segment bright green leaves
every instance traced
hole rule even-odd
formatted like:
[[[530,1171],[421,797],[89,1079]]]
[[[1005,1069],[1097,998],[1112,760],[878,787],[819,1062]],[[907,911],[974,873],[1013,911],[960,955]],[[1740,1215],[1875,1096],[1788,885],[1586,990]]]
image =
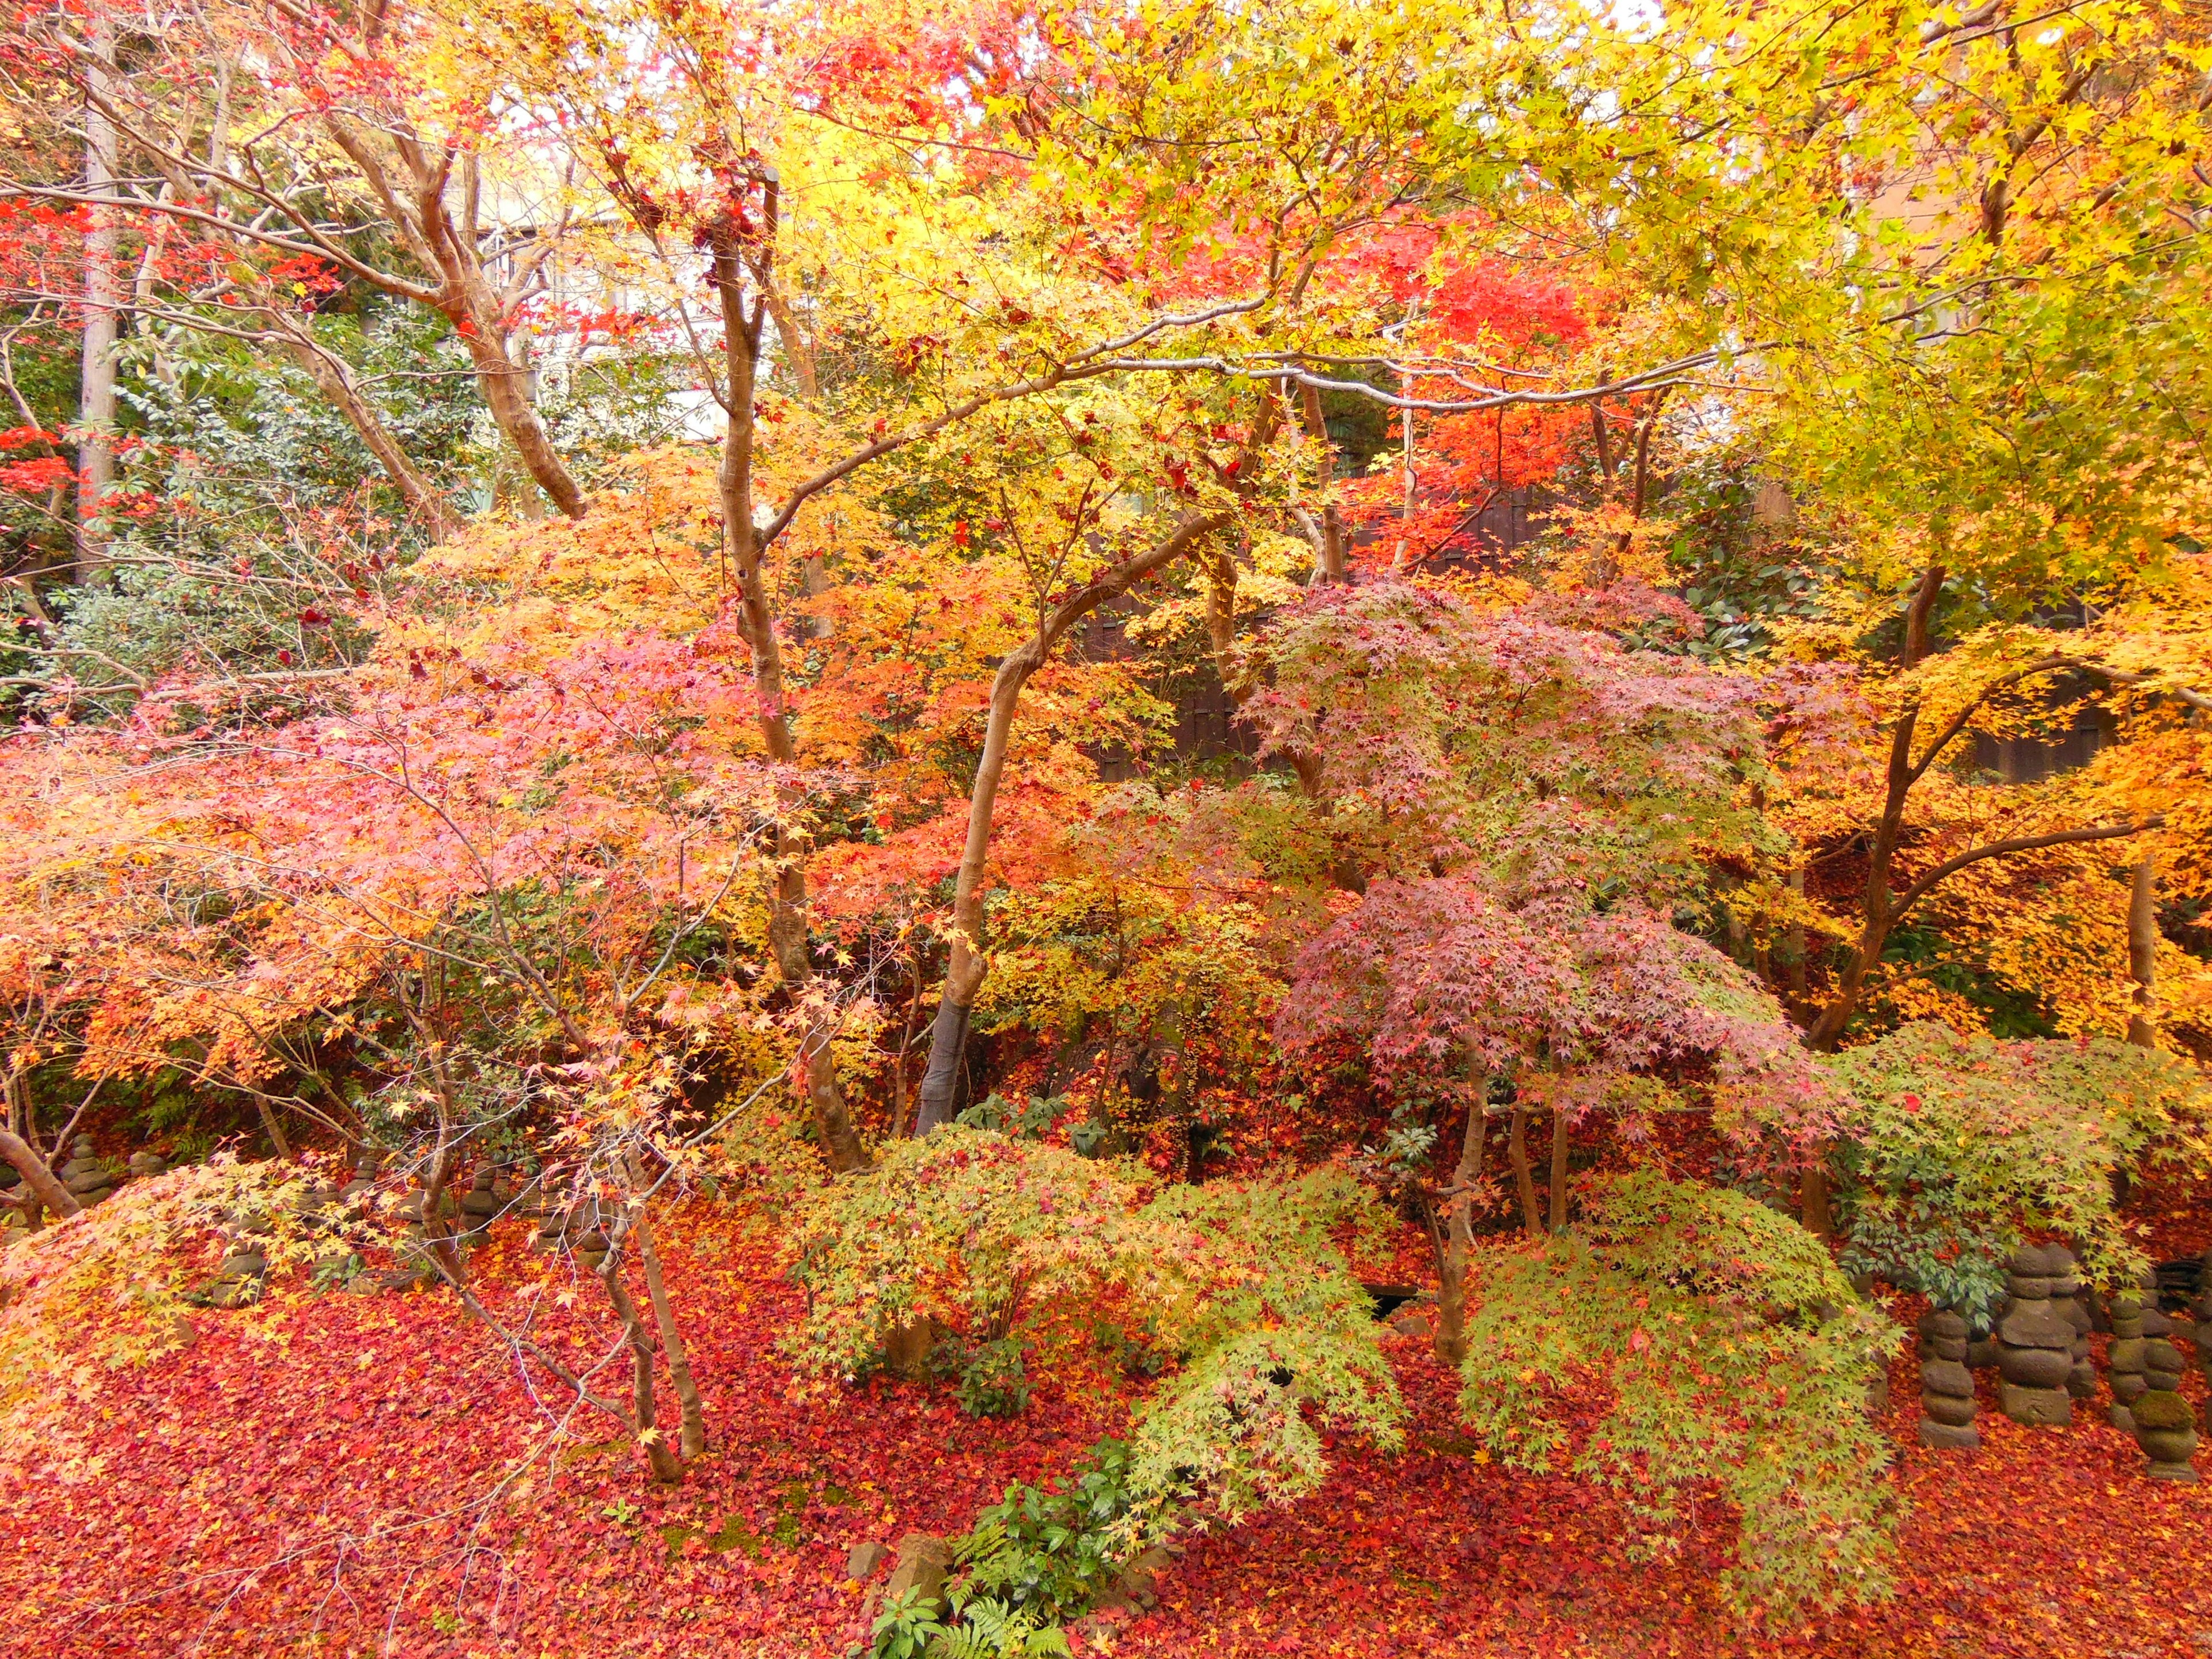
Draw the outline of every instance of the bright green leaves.
[[[1859,1304],[1821,1246],[1794,1222],[1738,1194],[1633,1175],[1602,1183],[1586,1201],[1583,1229],[1531,1249],[1497,1251],[1480,1264],[1461,1406],[1468,1423],[1504,1462],[1532,1470],[1565,1467],[1618,1490],[1645,1530],[1638,1544],[1656,1554],[1674,1547],[1675,1523],[1708,1482],[1741,1512],[1737,1560],[1727,1586],[1738,1602],[1788,1610],[1872,1600],[1886,1593],[1895,1502],[1881,1477],[1889,1450],[1865,1412],[1867,1389],[1897,1339],[1893,1327]],[[1578,1427],[1579,1404],[1592,1384],[1611,1401],[1596,1421]]]

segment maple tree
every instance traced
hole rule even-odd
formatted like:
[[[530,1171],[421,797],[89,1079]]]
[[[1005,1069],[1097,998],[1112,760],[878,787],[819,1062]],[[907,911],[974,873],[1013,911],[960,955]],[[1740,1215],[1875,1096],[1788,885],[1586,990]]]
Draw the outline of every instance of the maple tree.
[[[2207,548],[2202,455],[2207,40],[2185,8],[1596,6],[756,7],[640,0],[442,0],[333,9],[208,0],[155,19],[97,5],[27,13],[0,52],[21,118],[0,135],[0,1427],[11,1530],[66,1539],[113,1486],[131,1544],[10,1552],[23,1603],[155,1649],[180,1617],[303,1642],[343,1586],[342,1639],[649,1650],[673,1639],[892,1656],[1234,1648],[1376,1653],[1444,1634],[1569,1650],[1589,1595],[1620,1610],[1623,1650],[1933,1642],[1973,1579],[1959,1512],[1993,1532],[2114,1477],[2104,1427],[1988,1436],[1966,1479],[1915,1446],[1899,1330],[1929,1306],[1993,1314],[2015,1246],[2065,1242],[2101,1296],[2205,1249]],[[2147,1580],[2105,1512],[2081,1547],[2132,1592],[2067,1605],[2118,1632]],[[924,1528],[878,1596],[864,1549]],[[2002,1646],[2019,1598],[1977,1614]]]

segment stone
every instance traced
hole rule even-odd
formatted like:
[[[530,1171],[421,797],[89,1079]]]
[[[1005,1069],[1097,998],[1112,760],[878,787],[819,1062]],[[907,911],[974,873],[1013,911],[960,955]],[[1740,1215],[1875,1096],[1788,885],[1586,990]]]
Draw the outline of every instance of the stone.
[[[1978,1449],[1980,1443],[1978,1431],[1972,1427],[1948,1425],[1923,1418],[1918,1426],[1919,1443],[1928,1449],[1972,1451]]]
[[[149,1179],[167,1174],[168,1166],[161,1156],[149,1152],[139,1152],[131,1155],[128,1160],[129,1173],[134,1179]]]
[[[1969,1340],[1966,1362],[1972,1370],[1985,1370],[1993,1368],[1996,1362],[1996,1350],[1994,1340],[1990,1334],[1984,1334]]]
[[[1974,1396],[1974,1382],[1971,1372],[1964,1364],[1953,1360],[1935,1360],[1923,1363],[1922,1369],[1922,1387],[1923,1393],[1972,1400]]]
[[[1139,1554],[1124,1567],[1118,1579],[1118,1587],[1127,1599],[1139,1608],[1148,1610],[1158,1605],[1158,1577],[1173,1565],[1174,1559],[1164,1548],[1155,1547]]]
[[[847,1576],[849,1580],[864,1581],[872,1577],[877,1570],[890,1556],[890,1553],[888,1547],[881,1543],[868,1541],[853,1545],[848,1553]]]
[[[2074,1364],[2067,1350],[2039,1347],[2010,1347],[2000,1351],[1998,1371],[2004,1381],[2025,1387],[2047,1389],[2064,1387]]]
[[[1964,1360],[1969,1335],[1966,1322],[1953,1310],[1938,1309],[1923,1315],[1917,1324],[1917,1352],[1923,1361],[1927,1359]]]
[[[2006,1381],[1999,1383],[2000,1407],[2007,1417],[2027,1426],[2066,1426],[2071,1424],[2071,1398],[2063,1388],[2024,1387]]]
[[[1921,1404],[1924,1420],[1945,1427],[1965,1428],[1973,1425],[1978,1410],[1977,1401],[1971,1396],[1961,1397],[1923,1393]]]
[[[1994,1333],[2001,1407],[2014,1420],[2031,1426],[2066,1425],[2071,1421],[2071,1398],[2067,1385],[2075,1374],[2077,1355],[2087,1359],[2087,1343],[2065,1310],[2073,1309],[2074,1264],[2070,1253],[2057,1246],[2027,1246],[2015,1252],[2009,1265],[2014,1297],[1996,1319]],[[2063,1285],[2065,1300],[2054,1304],[2051,1292]]]
[[[489,1167],[478,1170],[470,1190],[462,1197],[459,1206],[465,1224],[464,1234],[471,1242],[481,1242],[488,1237],[489,1227],[501,1210],[501,1201],[493,1190],[495,1174]]]
[[[2198,1478],[2190,1461],[2198,1443],[2193,1409],[2181,1395],[2170,1390],[2151,1390],[2141,1397],[2133,1407],[2135,1438],[2148,1459],[2151,1478],[2185,1484],[2195,1484]]]
[[[936,1322],[927,1316],[918,1316],[890,1328],[884,1340],[885,1368],[902,1379],[911,1382],[929,1380],[928,1357],[939,1337]]]
[[[2070,1326],[2051,1311],[2049,1303],[2021,1302],[1996,1325],[1996,1337],[2000,1347],[2054,1350],[2070,1354],[2074,1334]]]
[[[919,1533],[908,1534],[900,1540],[897,1549],[898,1563],[884,1590],[886,1603],[910,1592],[916,1592],[924,1602],[942,1603],[945,1583],[952,1565],[952,1547],[945,1538]]]

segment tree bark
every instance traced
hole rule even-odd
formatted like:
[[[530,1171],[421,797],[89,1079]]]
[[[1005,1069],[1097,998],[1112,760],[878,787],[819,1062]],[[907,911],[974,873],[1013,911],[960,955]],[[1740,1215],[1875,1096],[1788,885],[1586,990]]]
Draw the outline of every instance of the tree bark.
[[[1569,1136],[1568,1113],[1555,1105],[1553,1109],[1550,1152],[1548,1231],[1554,1236],[1564,1232],[1566,1224]]]
[[[707,1437],[702,1401],[688,1361],[688,1352],[674,1316],[641,1195],[635,1200],[639,1206],[633,1224],[663,1350],[666,1352],[681,1413],[681,1454],[685,1460],[696,1455],[705,1449]],[[634,1184],[641,1184],[634,1160],[631,1174]]]
[[[349,364],[310,339],[301,339],[288,319],[279,320],[271,313],[287,351],[349,422],[414,514],[441,540],[457,530],[459,521],[437,489],[420,471],[394,437],[379,411],[356,383]]]
[[[1808,995],[1808,936],[1803,922],[1793,921],[1785,930],[1785,971],[1787,986],[1793,1002],[1802,1007]],[[1789,873],[1788,884],[1793,896],[1802,902],[1806,891],[1806,871],[1802,864]]]
[[[2127,1042],[2136,1046],[2154,1048],[2158,1046],[2155,992],[2156,948],[2160,936],[2157,917],[2157,863],[2153,857],[2139,860],[2133,868],[2128,930],[2130,977],[2135,986],[2134,1004],[2128,1024]]]
[[[723,316],[725,401],[728,417],[718,480],[727,554],[738,581],[742,621],[760,704],[760,726],[769,757],[780,768],[795,767],[798,757],[789,720],[780,644],[764,574],[765,544],[755,521],[753,483],[757,430],[753,410],[766,304],[764,294],[747,304],[744,251],[733,231],[725,226],[711,241],[712,275]],[[782,808],[775,830],[776,872],[769,937],[781,980],[799,1002],[804,1017],[797,1065],[823,1149],[833,1170],[844,1174],[871,1165],[836,1080],[831,1042],[836,1023],[826,997],[821,994],[811,963],[804,840],[789,825],[799,800],[794,785],[778,789]],[[776,201],[771,186],[763,216],[771,228],[776,222]]]
[[[1532,1175],[1526,1139],[1527,1112],[1524,1106],[1516,1103],[1511,1115],[1508,1141],[1508,1151],[1522,1210],[1525,1233],[1531,1237],[1542,1237],[1545,1231],[1538,1198]]]
[[[1447,1212],[1448,1238],[1441,1266],[1437,1328],[1433,1347],[1438,1362],[1455,1370],[1463,1363],[1468,1350],[1465,1333],[1466,1283],[1474,1247],[1471,1189],[1480,1172],[1487,1132],[1485,1097],[1486,1079],[1478,1079],[1453,1180],[1453,1191]]]
[[[79,450],[78,550],[76,578],[79,582],[100,580],[106,569],[109,531],[101,516],[104,499],[116,481],[114,431],[117,411],[115,353],[118,336],[121,289],[116,265],[121,241],[112,207],[91,207],[83,241],[85,311],[82,343],[79,422],[86,434]],[[110,90],[113,30],[104,12],[95,10],[88,27],[85,179],[87,195],[104,198],[112,192],[117,173],[117,137],[106,106]]]
[[[0,1158],[3,1158],[17,1170],[34,1195],[57,1215],[65,1218],[81,1213],[83,1207],[30,1146],[13,1131],[0,1130]]]
[[[683,1480],[683,1467],[658,1428],[655,1395],[653,1346],[651,1336],[620,1276],[621,1249],[617,1240],[600,1267],[600,1276],[633,1355],[633,1410],[639,1441],[644,1449],[653,1479],[667,1485]]]
[[[941,1002],[933,1027],[930,1055],[920,1091],[915,1133],[925,1135],[948,1123],[974,1006],[987,974],[983,878],[990,845],[995,798],[1003,775],[1006,750],[1023,687],[1076,622],[1139,580],[1174,562],[1231,521],[1231,514],[1187,512],[1173,531],[1153,547],[1101,573],[1051,610],[1033,635],[1003,660],[994,678],[983,747],[971,796],[966,839],[956,882],[953,930]]]
[[[528,371],[514,362],[507,343],[509,331],[496,300],[482,273],[455,261],[452,285],[459,291],[439,307],[453,322],[470,355],[478,388],[498,428],[512,445],[532,480],[559,511],[572,520],[583,519],[586,510],[583,494],[562,460],[527,390]]]
[[[1929,655],[1931,646],[1932,612],[1942,591],[1947,573],[1942,563],[1931,562],[1923,574],[1906,611],[1905,637],[1899,667],[1909,671]]]
[[[1348,580],[1346,544],[1340,512],[1333,502],[1324,501],[1317,521],[1307,520],[1308,534],[1316,551],[1316,585],[1345,585]],[[1325,493],[1333,477],[1332,453],[1317,388],[1307,384],[1301,388],[1302,413],[1308,434],[1319,447],[1316,473],[1316,487]]]

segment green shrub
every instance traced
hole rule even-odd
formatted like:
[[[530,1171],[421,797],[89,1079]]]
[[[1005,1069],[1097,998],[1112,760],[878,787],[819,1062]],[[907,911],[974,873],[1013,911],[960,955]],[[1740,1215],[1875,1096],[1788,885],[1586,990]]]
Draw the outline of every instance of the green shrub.
[[[2170,1054],[2106,1039],[2007,1042],[1920,1022],[1824,1061],[1852,1100],[1839,1163],[1844,1179],[1843,1215],[1856,1266],[1975,1312],[1987,1301],[2022,1230],[2049,1230],[2080,1242],[2090,1275],[2104,1285],[2131,1283],[2148,1261],[2125,1237],[2112,1204],[2111,1173],[2150,1160],[2205,1160],[2211,1097],[2197,1067]]]
[[[956,1401],[967,1414],[977,1418],[1017,1416],[1026,1407],[1031,1391],[1024,1367],[1022,1345],[1010,1336],[981,1345],[962,1369],[955,1393]]]
[[[1096,1443],[1070,1480],[1043,1488],[1018,1484],[1006,1488],[1000,1504],[981,1512],[970,1533],[955,1546],[961,1571],[953,1591],[956,1602],[972,1596],[992,1599],[1055,1625],[1087,1611],[1114,1583],[1131,1547],[1123,1523],[1133,1510],[1132,1454],[1127,1443],[1109,1437]]]
[[[1685,1510],[1711,1486],[1741,1516],[1737,1558],[1725,1586],[1739,1606],[1760,1604],[1785,1613],[1885,1596],[1898,1507],[1886,1475],[1890,1449],[1864,1409],[1869,1383],[1898,1340],[1894,1326],[1858,1303],[1823,1246],[1795,1223],[1741,1194],[1638,1175],[1604,1182],[1589,1200],[1583,1231],[1550,1240],[1540,1252],[1516,1247],[1492,1254],[1478,1275],[1461,1405],[1465,1419],[1503,1462],[1534,1471],[1564,1466],[1619,1491],[1640,1528],[1639,1548],[1655,1553],[1674,1547]],[[1612,1405],[1596,1422],[1579,1429],[1562,1391],[1595,1380],[1608,1390]]]
[[[1334,1239],[1339,1231],[1378,1226],[1370,1195],[1342,1171],[1319,1171],[1296,1179],[1173,1188],[1154,1197],[1157,1182],[1139,1167],[960,1125],[890,1148],[873,1173],[828,1184],[805,1204],[785,1246],[793,1274],[809,1294],[809,1313],[784,1344],[802,1373],[851,1380],[871,1370],[898,1330],[927,1317],[950,1333],[944,1364],[962,1353],[962,1402],[970,1409],[1019,1410],[1027,1389],[1019,1376],[1021,1339],[1050,1316],[1122,1325],[1121,1342],[1162,1355],[1158,1391],[1138,1410],[1133,1434],[1132,1537],[1177,1503],[1203,1498],[1228,1517],[1304,1495],[1324,1477],[1321,1425],[1360,1432],[1386,1448],[1401,1443],[1403,1407],[1379,1346],[1370,1301]]]

